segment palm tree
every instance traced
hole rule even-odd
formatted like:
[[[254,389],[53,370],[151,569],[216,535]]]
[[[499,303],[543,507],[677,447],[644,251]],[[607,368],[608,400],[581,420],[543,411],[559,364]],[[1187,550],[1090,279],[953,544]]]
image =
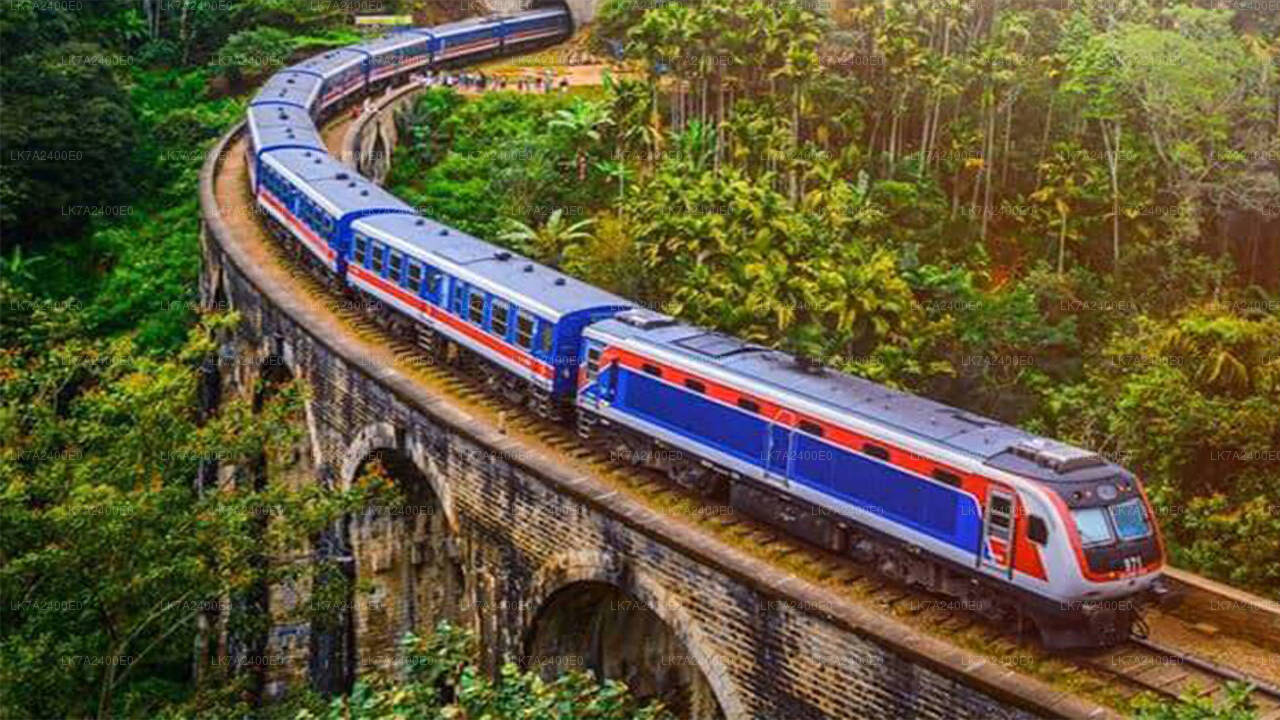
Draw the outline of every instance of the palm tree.
[[[559,129],[564,131],[575,154],[579,182],[585,182],[587,171],[587,154],[592,146],[601,140],[600,128],[612,124],[613,120],[609,116],[609,108],[604,102],[590,102],[579,100],[572,107],[556,111],[548,126],[553,129]]]
[[[499,239],[521,252],[539,259],[555,267],[559,266],[563,259],[565,250],[572,245],[590,240],[592,236],[587,229],[594,223],[594,219],[588,218],[571,224],[565,221],[562,209],[555,209],[541,228],[536,229],[525,223],[514,219],[507,219],[509,229],[500,235]]]
[[[626,179],[633,175],[630,167],[620,160],[601,161],[595,165],[596,169],[609,177],[617,180],[619,187],[618,199],[620,203],[625,194],[625,189]]]
[[[15,244],[11,257],[7,260],[0,256],[0,275],[5,275],[12,279],[31,281],[35,279],[33,267],[45,261],[44,256],[37,255],[24,258],[21,246]]]
[[[628,47],[644,60],[645,68],[650,91],[650,135],[655,141],[651,161],[654,165],[661,151],[660,140],[662,135],[660,109],[658,99],[658,79],[662,60],[670,30],[667,18],[661,12],[651,11],[645,13],[640,22],[628,31]]]
[[[622,162],[626,154],[632,150],[643,151],[650,164],[656,160],[655,154],[657,145],[648,121],[650,116],[651,100],[647,87],[640,80],[626,79],[616,80],[606,76],[604,82],[611,105],[608,111],[614,131],[615,162]]]
[[[1078,147],[1068,143],[1059,143],[1053,156],[1042,164],[1043,185],[1030,195],[1031,200],[1052,206],[1058,216],[1059,230],[1057,261],[1057,273],[1061,276],[1065,269],[1065,247],[1068,234],[1069,219],[1073,211],[1073,202],[1083,198],[1085,191],[1085,187],[1091,179],[1087,170],[1080,168],[1079,158],[1083,155]]]
[[[816,51],[806,43],[795,42],[787,48],[785,64],[771,75],[771,79],[775,77],[786,77],[792,86],[792,108],[790,150],[792,161],[792,167],[789,173],[789,196],[793,204],[798,202],[800,194],[799,183],[799,171],[796,162],[800,146],[801,122],[802,111],[808,109],[804,89],[820,65]]]

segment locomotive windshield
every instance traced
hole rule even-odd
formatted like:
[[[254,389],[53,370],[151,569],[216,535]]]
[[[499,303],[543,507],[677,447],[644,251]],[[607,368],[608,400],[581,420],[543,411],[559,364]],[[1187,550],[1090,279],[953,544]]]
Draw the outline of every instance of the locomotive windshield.
[[[1128,541],[1148,537],[1151,533],[1151,528],[1144,506],[1139,498],[1132,499],[1107,507],[1084,508],[1073,510],[1072,514],[1083,545],[1087,547],[1112,543],[1117,539]]]
[[[1124,540],[1133,540],[1146,537],[1152,532],[1142,503],[1137,497],[1111,507],[1111,513],[1117,535]]]
[[[1106,510],[1102,508],[1087,508],[1072,511],[1082,544],[1086,546],[1105,544],[1114,541],[1114,536],[1106,516]]]

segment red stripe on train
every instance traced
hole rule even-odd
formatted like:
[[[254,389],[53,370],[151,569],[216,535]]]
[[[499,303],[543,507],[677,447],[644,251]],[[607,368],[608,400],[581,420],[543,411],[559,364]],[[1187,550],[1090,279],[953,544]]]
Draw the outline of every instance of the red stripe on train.
[[[532,370],[540,376],[549,379],[554,377],[555,369],[551,366],[517,347],[505,342],[393,284],[358,265],[352,264],[348,269],[357,280],[394,297],[399,301],[429,315],[433,319],[447,325],[452,329],[483,345],[514,364]]]
[[[327,260],[332,261],[335,253],[322,238],[318,236],[293,215],[273,194],[264,187],[259,190],[259,197],[272,207],[285,216],[287,225],[291,226],[306,244],[321,255]]]

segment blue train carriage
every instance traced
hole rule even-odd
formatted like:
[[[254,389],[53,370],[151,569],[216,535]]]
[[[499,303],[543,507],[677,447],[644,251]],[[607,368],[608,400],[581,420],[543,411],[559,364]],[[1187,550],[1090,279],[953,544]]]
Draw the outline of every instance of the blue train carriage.
[[[543,415],[555,416],[569,403],[575,388],[581,333],[587,324],[632,306],[630,302],[466,234],[421,217],[401,215],[379,215],[354,222],[349,280],[358,290],[399,316],[401,329],[411,324],[417,343],[441,357],[450,355],[450,345],[472,360],[477,369],[513,402],[530,404]]]
[[[432,62],[434,35],[428,30],[410,30],[390,34],[355,46],[369,53],[369,82],[377,88],[393,82],[397,76],[422,68],[428,67]]]
[[[250,174],[251,186],[256,196],[258,188],[259,165],[264,154],[275,150],[290,149],[309,149],[323,152],[325,148],[321,137],[309,115],[302,109],[291,105],[272,104],[252,105],[247,112],[248,140],[246,163]]]
[[[431,31],[435,37],[436,43],[434,58],[437,64],[449,63],[464,59],[471,60],[475,58],[495,53],[501,48],[503,28],[502,18],[496,16],[467,19],[466,20],[433,27]]]
[[[265,153],[260,165],[261,175],[257,196],[264,209],[277,223],[283,237],[293,240],[296,254],[308,258],[327,271],[326,277],[339,286],[346,269],[351,223],[360,218],[379,213],[412,213],[411,208],[395,197],[357,174],[321,150],[284,149]]]
[[[362,92],[369,78],[369,52],[354,46],[349,46],[329,51],[295,67],[319,73],[322,81],[318,106],[313,114],[318,119],[336,110],[343,101]]]
[[[1051,647],[1100,645],[1128,634],[1133,615],[1088,616],[1087,601],[1136,597],[1150,589],[1162,568],[1163,552],[1137,479],[1092,453],[1041,438],[985,418],[851,376],[797,362],[794,357],[636,309],[590,326],[584,334],[577,401],[581,434],[596,435],[669,474],[681,484],[713,495],[727,492],[732,506],[833,551],[848,553],[901,580],[974,602],[974,608],[999,620],[1026,611]],[[1104,567],[1086,557],[1093,519],[1071,508],[1066,487],[1112,487],[1108,497],[1134,532],[1122,551],[1129,564]],[[1052,482],[1024,467],[1051,467]],[[1006,458],[1034,457],[1020,466]]]
[[[572,31],[571,16],[563,5],[532,10],[502,19],[503,48],[524,48],[556,41],[568,36]]]

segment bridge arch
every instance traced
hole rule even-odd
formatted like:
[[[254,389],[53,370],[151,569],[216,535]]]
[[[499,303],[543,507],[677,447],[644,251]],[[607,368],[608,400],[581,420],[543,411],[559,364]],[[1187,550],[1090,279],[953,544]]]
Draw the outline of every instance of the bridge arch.
[[[343,453],[339,463],[338,479],[340,488],[348,489],[372,454],[381,452],[401,454],[428,484],[446,522],[450,536],[456,537],[459,531],[452,489],[439,479],[444,475],[434,467],[433,454],[424,439],[416,435],[408,436],[391,422],[379,421],[365,425],[358,431]]]
[[[379,463],[399,491],[395,502],[377,501],[348,519],[346,526],[356,579],[370,584],[373,593],[352,598],[354,635],[361,637],[357,647],[398,648],[398,641],[407,631],[427,635],[441,619],[459,620],[466,582],[458,554],[457,526],[449,509],[452,503],[446,486],[425,462],[425,449],[389,422],[374,422],[361,429],[345,451],[338,479],[341,487],[350,488],[372,463]],[[358,658],[359,669],[391,668],[399,658],[393,653]]]
[[[720,656],[710,651],[711,646],[697,622],[685,610],[678,595],[667,591],[655,578],[610,553],[594,551],[566,551],[551,558],[537,571],[524,612],[523,648],[526,666],[538,665],[548,677],[574,663],[605,677],[623,679],[639,697],[659,696],[682,717],[703,720],[749,716],[732,679]]]

